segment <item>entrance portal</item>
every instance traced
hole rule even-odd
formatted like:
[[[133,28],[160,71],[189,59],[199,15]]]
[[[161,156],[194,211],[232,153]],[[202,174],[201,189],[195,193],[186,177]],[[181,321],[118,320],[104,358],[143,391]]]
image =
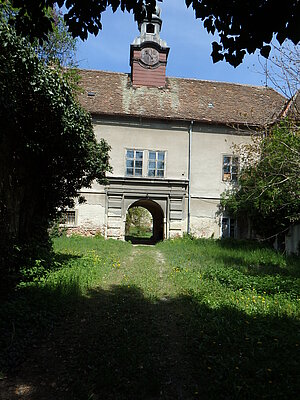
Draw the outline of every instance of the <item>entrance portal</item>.
[[[131,204],[129,208],[128,207],[126,222],[125,230],[126,234],[125,236],[125,240],[129,240],[133,243],[138,244],[154,244],[164,239],[164,216],[163,211],[159,204],[151,200],[147,199],[141,199]],[[139,232],[144,231],[144,235],[133,235],[134,230],[130,230],[130,218],[132,214],[137,214],[137,217],[139,217],[139,213],[145,219],[140,223],[144,224],[144,228]],[[142,212],[143,209],[146,209],[150,213],[152,218],[147,218],[147,213]],[[142,209],[138,212],[134,212],[134,210],[138,210],[138,208]]]

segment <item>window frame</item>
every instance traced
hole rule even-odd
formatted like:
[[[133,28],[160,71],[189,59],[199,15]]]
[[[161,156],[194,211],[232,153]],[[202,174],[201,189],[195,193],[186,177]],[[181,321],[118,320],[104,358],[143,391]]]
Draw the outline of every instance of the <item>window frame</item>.
[[[166,150],[149,149],[131,148],[127,147],[123,150],[125,150],[125,166],[124,164],[125,177],[130,178],[158,179],[166,179],[166,170],[167,170],[166,166],[167,152]],[[142,175],[136,175],[134,171],[133,175],[128,174],[128,169],[135,169],[136,152],[143,152],[142,165]],[[150,169],[155,171],[155,176],[149,176],[149,163],[153,160],[152,162],[155,162],[155,169],[152,168]],[[134,151],[134,158],[128,158],[127,155],[129,151]],[[156,160],[150,159],[150,153],[156,153]],[[134,161],[133,167],[127,166],[127,161]],[[159,160],[158,152],[163,154],[163,160]],[[163,162],[163,168],[157,168],[159,162]],[[163,176],[158,176],[156,171],[163,171]]]
[[[148,178],[161,179],[165,178],[166,172],[166,151],[160,150],[147,150],[148,159],[147,160],[147,175],[146,175]],[[164,165],[163,169],[157,167],[158,162],[163,162]],[[149,167],[150,162],[155,162],[155,167],[154,169]],[[149,174],[149,170],[153,170],[155,171],[155,175],[154,176],[150,176]],[[158,153],[163,153],[163,160],[159,160],[158,155]],[[155,159],[150,158],[150,153],[156,153],[156,155]],[[157,171],[163,171],[163,175],[162,176],[158,176],[157,173]]]
[[[222,181],[225,182],[236,183],[238,182],[239,164],[239,157],[235,155],[231,154],[222,154]],[[229,165],[229,172],[225,172],[225,167]],[[229,158],[230,159],[229,163],[225,163],[225,158]],[[226,178],[225,175],[229,175],[229,179]],[[233,171],[233,168],[236,168],[236,172]],[[235,163],[232,161],[236,160],[236,162]],[[233,176],[235,176],[235,179],[233,179]]]
[[[62,225],[66,227],[76,227],[77,225],[77,219],[78,215],[77,214],[77,210],[73,210],[70,209],[63,211],[62,216]],[[72,217],[72,222],[68,221],[68,219],[67,215],[72,213],[72,214],[74,217],[73,219]]]
[[[128,177],[139,177],[139,178],[144,176],[145,160],[145,150],[138,149],[132,148],[125,148],[125,176]],[[127,157],[127,153],[130,151],[133,151],[134,153],[134,157],[132,158]],[[141,159],[137,159],[136,156],[137,151],[142,153],[142,157]],[[127,165],[127,161],[133,161],[133,167],[128,167]],[[140,162],[141,161],[142,163],[142,168],[136,167],[136,162]],[[133,174],[128,174],[128,169],[132,169],[131,168],[133,169]],[[141,170],[141,175],[136,174],[136,169]]]

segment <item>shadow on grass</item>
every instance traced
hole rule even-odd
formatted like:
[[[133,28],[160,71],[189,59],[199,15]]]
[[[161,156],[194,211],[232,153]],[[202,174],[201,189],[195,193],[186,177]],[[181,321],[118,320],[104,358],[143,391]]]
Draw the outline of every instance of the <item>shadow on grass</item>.
[[[225,267],[233,268],[239,270],[248,276],[256,276],[260,277],[273,276],[279,276],[283,279],[287,278],[292,280],[296,278],[300,278],[300,261],[295,258],[290,258],[286,260],[286,265],[284,268],[280,266],[275,262],[273,263],[271,262],[267,264],[261,263],[250,262],[242,257],[233,256],[227,255],[216,255],[215,259],[223,263]]]
[[[229,238],[223,238],[221,239],[215,241],[215,242],[219,247],[228,249],[243,250],[247,250],[252,251],[250,250],[264,249],[268,249],[272,248],[273,249],[271,245],[253,240],[240,240]]]
[[[258,254],[253,256],[253,262],[248,258],[236,254],[236,251],[244,251],[251,255],[251,251],[268,250],[275,252],[273,248],[267,245],[258,243],[254,241],[250,241],[226,239],[223,239],[216,241],[216,245],[227,250],[227,254],[224,252],[214,255],[215,259],[223,262],[225,266],[234,267],[243,271],[248,275],[258,276],[273,275],[280,275],[284,277],[300,277],[300,257],[292,256],[283,257],[281,261],[279,255],[272,260],[270,257],[265,257]],[[284,262],[284,267],[282,267],[282,262]]]
[[[154,236],[148,237],[131,236],[127,235],[129,236],[125,236],[125,240],[132,243],[133,244],[153,245],[157,243],[156,242],[153,237]]]
[[[1,335],[6,334],[6,347],[2,355],[2,368],[7,371],[7,379],[0,380],[0,392],[12,395],[4,399],[20,398],[15,395],[26,387],[30,400],[51,399],[119,399],[263,399],[295,399],[300,391],[299,370],[299,322],[288,318],[256,316],[250,317],[233,308],[225,307],[213,309],[201,304],[201,300],[187,296],[149,301],[137,287],[115,286],[107,290],[92,290],[85,296],[80,296],[78,286],[74,283],[55,292],[40,289],[29,288],[23,294],[22,307],[6,308],[6,313],[2,313]]]
[[[20,281],[25,282],[27,281],[26,277],[19,271],[8,273],[4,272],[2,275],[0,281],[0,303],[7,300],[12,297],[15,297],[15,290]],[[43,260],[42,266],[39,267],[37,272],[40,276],[47,273],[47,272],[56,270],[61,268],[61,264],[67,264],[73,260],[82,257],[80,256],[71,254],[57,253],[49,252],[45,260]],[[30,275],[28,278],[29,282],[33,280],[34,276]],[[30,270],[30,262],[26,270]],[[32,267],[35,267],[34,261]]]

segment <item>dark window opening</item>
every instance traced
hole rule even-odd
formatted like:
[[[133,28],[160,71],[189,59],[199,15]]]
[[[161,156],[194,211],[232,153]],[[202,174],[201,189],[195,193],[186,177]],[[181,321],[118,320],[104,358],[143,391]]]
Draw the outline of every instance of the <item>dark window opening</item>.
[[[236,223],[235,219],[226,217],[223,217],[222,220],[221,231],[222,229],[222,238],[235,238],[236,234]]]
[[[146,29],[146,33],[149,33],[154,34],[155,30],[155,28],[153,24],[147,24]]]

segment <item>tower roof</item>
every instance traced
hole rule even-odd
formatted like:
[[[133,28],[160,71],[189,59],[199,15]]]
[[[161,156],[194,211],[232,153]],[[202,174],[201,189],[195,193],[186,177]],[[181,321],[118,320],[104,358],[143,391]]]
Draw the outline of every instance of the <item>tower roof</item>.
[[[139,32],[140,30],[140,35],[134,39],[132,45],[136,46],[140,46],[143,42],[154,42],[161,47],[166,48],[168,43],[160,38],[160,33],[162,25],[161,13],[161,9],[157,6],[154,14],[152,14],[151,20],[145,18],[138,26]]]

